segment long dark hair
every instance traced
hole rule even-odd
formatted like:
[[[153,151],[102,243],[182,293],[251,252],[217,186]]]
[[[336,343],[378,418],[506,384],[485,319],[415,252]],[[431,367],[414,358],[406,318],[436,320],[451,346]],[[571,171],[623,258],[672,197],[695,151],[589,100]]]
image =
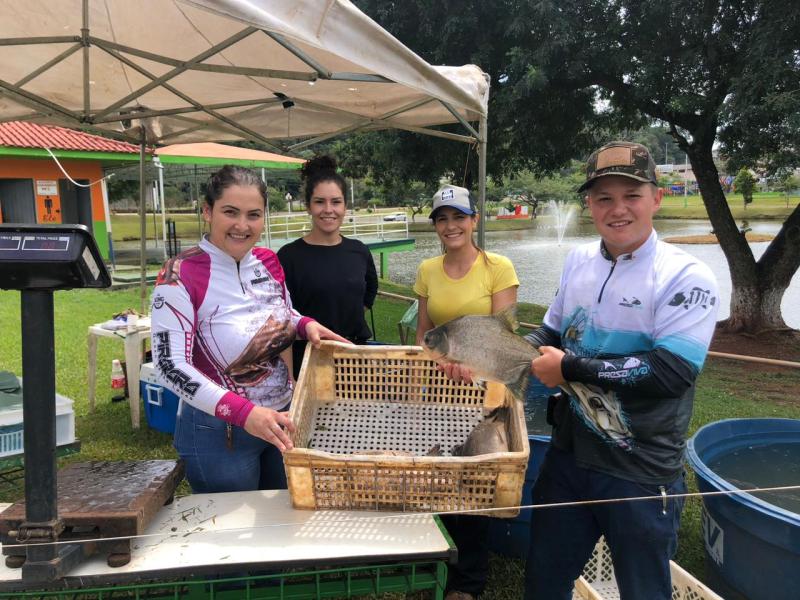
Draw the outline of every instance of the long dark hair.
[[[305,182],[304,193],[304,198],[306,206],[308,206],[313,195],[315,187],[320,183],[331,181],[335,182],[339,186],[346,204],[346,183],[344,179],[337,171],[337,164],[335,159],[328,155],[321,155],[308,160],[303,166],[301,170],[301,176]]]
[[[264,201],[266,207],[267,199],[267,188],[265,183],[256,172],[248,168],[232,165],[226,165],[211,175],[206,186],[205,200],[209,208],[213,208],[214,203],[221,197],[226,189],[232,186],[237,185],[243,187],[248,187],[253,186],[257,188]]]

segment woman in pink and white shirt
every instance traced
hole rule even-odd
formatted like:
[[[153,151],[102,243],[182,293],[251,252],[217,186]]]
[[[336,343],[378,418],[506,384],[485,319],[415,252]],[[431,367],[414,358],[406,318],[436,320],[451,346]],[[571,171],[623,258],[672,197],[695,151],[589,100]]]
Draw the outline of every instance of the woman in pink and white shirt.
[[[211,230],[199,245],[167,261],[159,274],[152,298],[152,339],[153,361],[164,384],[180,397],[174,445],[186,464],[187,478],[194,492],[214,492],[286,488],[281,452],[292,447],[288,433],[295,429],[286,412],[293,392],[291,345],[296,337],[318,344],[321,339],[346,340],[310,318],[301,316],[293,309],[282,269],[274,251],[254,246],[263,232],[267,187],[255,173],[242,167],[226,166],[209,178],[203,215]]]

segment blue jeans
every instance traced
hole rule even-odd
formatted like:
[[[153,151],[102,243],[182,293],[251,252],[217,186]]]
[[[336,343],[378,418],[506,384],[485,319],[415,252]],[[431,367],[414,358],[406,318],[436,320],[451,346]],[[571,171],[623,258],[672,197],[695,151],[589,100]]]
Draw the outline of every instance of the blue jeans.
[[[669,564],[677,549],[677,535],[684,499],[667,499],[665,506],[659,485],[636,483],[577,466],[573,454],[550,446],[533,490],[533,504],[574,502],[586,500],[652,496],[656,499],[593,505],[533,509],[532,514],[530,543],[525,576],[525,600],[571,600],[574,581],[581,573],[599,537],[603,534],[610,549],[621,600],[671,600],[671,584]],[[686,493],[685,479],[681,477],[663,486],[667,495]]]
[[[240,427],[232,426],[232,445],[228,447],[227,434],[227,424],[220,419],[183,403],[176,422],[174,445],[179,455],[185,462],[187,479],[194,493],[204,493],[280,489],[287,489],[287,484],[281,453],[276,447],[261,439],[253,436]]]

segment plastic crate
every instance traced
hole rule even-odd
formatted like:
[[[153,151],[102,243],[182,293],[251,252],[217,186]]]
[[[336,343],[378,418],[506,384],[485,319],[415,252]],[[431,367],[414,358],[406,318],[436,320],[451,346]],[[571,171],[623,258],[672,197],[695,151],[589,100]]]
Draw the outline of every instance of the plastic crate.
[[[448,379],[418,346],[352,346],[325,341],[318,350],[308,345],[295,391],[290,414],[297,428],[292,437],[294,449],[283,454],[294,508],[428,512],[513,508],[485,513],[489,516],[512,517],[518,514],[529,450],[522,405],[500,384],[489,384],[486,389],[470,384],[458,384]],[[470,457],[450,456],[451,447],[463,442],[483,416],[484,410],[502,406],[509,407],[508,436],[511,451]],[[432,446],[440,445],[443,456],[425,456]],[[390,454],[396,451],[409,452],[412,456]]]
[[[174,436],[179,399],[177,395],[162,384],[152,362],[143,364],[140,370],[140,394],[143,399],[146,419],[149,427]]]
[[[611,554],[605,541],[602,537],[596,545],[592,556],[584,568],[583,574],[575,583],[573,598],[577,600],[619,600],[620,596],[615,577]],[[722,600],[724,599],[699,581],[673,561],[670,561],[670,567],[672,583],[672,600]]]
[[[18,403],[6,404],[0,412],[0,457],[10,456],[20,454],[24,451],[24,431],[22,397],[20,393]],[[75,419],[72,400],[56,393],[56,445],[60,446],[75,443]]]

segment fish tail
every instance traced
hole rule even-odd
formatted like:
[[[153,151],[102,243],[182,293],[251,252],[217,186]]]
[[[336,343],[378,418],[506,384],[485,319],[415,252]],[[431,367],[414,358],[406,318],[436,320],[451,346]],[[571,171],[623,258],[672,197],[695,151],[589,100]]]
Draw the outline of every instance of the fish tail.
[[[519,378],[515,381],[507,384],[507,387],[518,400],[524,403],[526,398],[527,388],[528,390],[530,376],[528,370],[522,372]]]

